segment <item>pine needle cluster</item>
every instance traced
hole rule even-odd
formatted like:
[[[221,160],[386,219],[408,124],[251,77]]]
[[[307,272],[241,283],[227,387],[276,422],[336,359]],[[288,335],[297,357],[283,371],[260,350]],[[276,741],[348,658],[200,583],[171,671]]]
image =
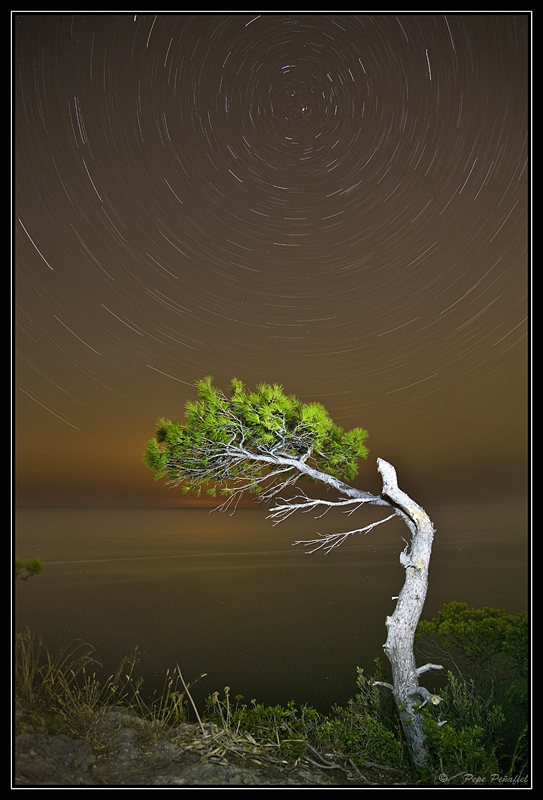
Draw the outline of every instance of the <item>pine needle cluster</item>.
[[[300,474],[300,465],[304,464],[340,479],[352,480],[358,472],[358,460],[369,455],[365,443],[368,433],[361,428],[345,431],[333,422],[324,406],[316,402],[304,403],[295,396],[285,394],[281,385],[261,383],[251,392],[237,378],[231,381],[229,395],[215,386],[211,377],[195,382],[199,399],[186,403],[184,423],[163,419],[158,420],[156,437],[149,442],[143,458],[157,480],[166,477],[174,484],[184,484],[184,491],[200,490],[203,485],[210,484],[208,494],[215,494],[218,487],[222,494],[229,495],[229,482],[244,482],[246,488],[256,492],[262,491],[264,478],[281,475],[281,483],[294,481]]]

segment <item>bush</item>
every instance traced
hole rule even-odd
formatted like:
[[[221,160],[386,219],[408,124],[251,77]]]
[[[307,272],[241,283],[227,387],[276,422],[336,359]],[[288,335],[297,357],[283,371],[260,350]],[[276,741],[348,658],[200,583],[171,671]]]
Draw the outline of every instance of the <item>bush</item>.
[[[420,622],[416,634],[417,648],[424,658],[441,663],[449,669],[447,686],[441,693],[447,703],[439,705],[439,716],[447,719],[447,724],[436,730],[436,716],[428,716],[428,737],[438,760],[444,759],[450,763],[449,770],[461,760],[472,759],[472,766],[467,769],[473,773],[486,758],[487,766],[505,775],[514,770],[520,773],[528,767],[527,731],[528,711],[528,615],[524,612],[508,616],[503,610],[487,607],[477,609],[468,607],[466,603],[452,602],[443,606],[434,619]],[[465,747],[469,739],[472,756]]]
[[[326,747],[348,755],[359,766],[376,763],[409,769],[409,757],[394,702],[390,692],[374,685],[374,681],[387,680],[380,659],[375,659],[375,673],[368,677],[362,668],[357,668],[357,684],[358,692],[345,708],[334,707],[327,722],[318,729],[317,738],[319,743]]]
[[[252,699],[250,705],[242,703],[243,698],[240,694],[234,698],[235,702],[231,700],[229,687],[225,687],[223,699],[217,691],[207,698],[206,719],[213,721],[234,734],[248,734],[256,743],[260,743],[263,747],[272,748],[276,756],[295,761],[303,755],[322,717],[313,707],[303,705],[299,711],[292,700],[285,706],[267,706]]]
[[[433,769],[451,775],[461,772],[489,774],[498,771],[498,763],[496,753],[500,743],[499,733],[505,720],[502,710],[498,705],[487,709],[480,696],[473,680],[466,681],[449,672],[447,685],[441,692],[442,701],[437,708],[425,708],[423,712],[425,716],[424,727],[433,761]]]

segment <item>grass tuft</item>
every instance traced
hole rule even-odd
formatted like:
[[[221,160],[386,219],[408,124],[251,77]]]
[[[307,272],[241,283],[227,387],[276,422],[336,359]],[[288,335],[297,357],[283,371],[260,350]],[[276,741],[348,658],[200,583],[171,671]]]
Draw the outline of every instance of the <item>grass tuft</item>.
[[[177,726],[188,720],[187,701],[189,690],[178,668],[174,674],[167,670],[161,694],[146,698],[142,692],[143,679],[135,677],[135,668],[138,661],[137,651],[123,659],[113,674],[103,681],[98,678],[95,668],[102,666],[96,658],[96,651],[90,644],[76,640],[55,655],[51,654],[39,636],[28,631],[15,635],[14,687],[16,700],[32,713],[33,726],[53,734],[64,733],[90,742],[96,751],[104,748],[104,717],[114,708],[121,707],[148,722],[145,731],[147,736],[155,738],[164,737]],[[117,731],[112,731],[113,739]]]

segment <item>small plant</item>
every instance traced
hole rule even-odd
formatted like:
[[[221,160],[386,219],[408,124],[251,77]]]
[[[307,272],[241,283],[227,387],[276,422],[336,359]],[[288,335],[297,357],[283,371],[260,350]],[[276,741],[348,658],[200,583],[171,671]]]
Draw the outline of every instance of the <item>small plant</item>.
[[[230,732],[234,737],[244,733],[264,748],[272,749],[276,756],[294,761],[298,760],[304,753],[314,731],[321,719],[317,711],[309,706],[303,706],[299,711],[292,700],[285,705],[267,706],[251,699],[250,705],[242,704],[242,695],[237,695],[232,703],[229,686],[224,688],[224,697],[220,697],[218,692],[213,693],[207,700],[208,709],[206,717]]]
[[[31,559],[25,560],[15,557],[14,564],[14,569],[15,577],[26,581],[31,577],[41,573],[43,569],[43,563],[40,557],[38,556]]]
[[[500,734],[505,718],[499,705],[488,708],[481,698],[474,681],[461,679],[449,671],[447,685],[441,692],[441,703],[437,709],[427,707],[422,710],[425,716],[425,729],[428,737],[434,770],[451,775],[465,772],[474,774],[491,773],[498,771],[498,762],[496,754],[501,742]]]
[[[522,775],[527,771],[528,767],[530,752],[529,753],[528,726],[522,731],[518,737],[511,754],[509,768],[507,774],[508,776],[517,775]]]
[[[145,700],[140,691],[140,685],[138,685],[133,695],[131,706],[137,714],[152,723],[147,729],[147,735],[151,738],[156,738],[168,734],[179,725],[188,721],[188,699],[193,703],[188,687],[183,678],[178,665],[173,673],[168,668],[161,693],[153,696],[150,700]],[[192,704],[201,727],[202,724],[197,710]]]
[[[373,676],[366,675],[362,668],[357,668],[357,685],[358,691],[354,699],[349,701],[346,708],[335,707],[326,720],[317,730],[316,739],[320,746],[347,756],[358,766],[364,766],[368,764],[379,764],[409,769],[409,758],[405,742],[391,695],[380,690],[375,683],[386,678],[380,659],[374,659],[375,669]]]
[[[492,754],[488,752],[484,742],[485,734],[484,730],[477,726],[467,727],[457,730],[448,723],[441,726],[435,719],[427,717],[425,721],[425,728],[434,761],[434,771],[449,775],[456,775],[460,773],[478,774],[491,774],[497,772],[497,763]]]
[[[138,686],[133,677],[133,670],[137,661],[136,654],[132,657],[123,659],[116,672],[102,684],[97,677],[95,667],[101,666],[95,657],[95,649],[87,643],[75,640],[54,657],[45,646],[41,638],[28,632],[16,635],[14,678],[16,698],[40,716],[43,724],[51,733],[63,733],[85,739],[98,749],[103,744],[97,733],[101,721],[109,709],[124,702],[137,691]]]
[[[15,635],[14,682],[16,695],[19,700],[33,706],[45,706],[63,690],[68,689],[89,666],[98,663],[95,657],[95,649],[90,645],[76,640],[53,657],[39,637],[27,631]]]

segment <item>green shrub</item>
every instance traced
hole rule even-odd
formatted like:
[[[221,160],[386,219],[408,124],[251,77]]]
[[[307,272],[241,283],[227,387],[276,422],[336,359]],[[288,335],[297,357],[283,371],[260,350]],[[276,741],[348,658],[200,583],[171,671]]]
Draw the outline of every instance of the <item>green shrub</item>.
[[[247,734],[262,746],[274,748],[274,754],[295,761],[303,755],[315,729],[319,724],[321,717],[313,707],[303,705],[298,711],[293,701],[289,701],[286,706],[267,706],[252,699],[249,705],[242,703],[243,697],[238,694],[232,704],[229,687],[225,687],[223,698],[216,692],[207,699],[206,719],[213,721],[234,734]]]
[[[500,734],[505,718],[500,706],[493,706],[489,709],[480,697],[474,681],[461,679],[449,671],[447,685],[441,692],[442,701],[438,707],[424,708],[424,727],[433,762],[432,766],[437,771],[452,775],[462,771],[475,774],[489,774],[498,770],[498,762],[496,754],[501,741]]]
[[[390,692],[374,685],[374,681],[382,681],[387,679],[380,659],[374,659],[375,670],[373,675],[367,676],[362,668],[357,668],[357,692],[354,699],[349,702],[346,708],[335,707],[331,713],[327,725],[320,726],[318,733],[319,744],[347,755],[358,765],[369,762],[409,768],[409,759],[394,701]]]
[[[447,709],[440,705],[440,713],[460,736],[461,731],[469,731],[486,752],[489,763],[495,763],[501,774],[508,774],[511,769],[522,770],[527,768],[528,759],[527,734],[528,710],[528,671],[529,655],[527,614],[508,615],[501,609],[486,607],[476,609],[459,602],[446,603],[432,620],[419,622],[416,636],[417,648],[422,657],[442,664],[449,669],[447,688],[441,694],[447,698]],[[437,736],[439,743],[445,734]]]

